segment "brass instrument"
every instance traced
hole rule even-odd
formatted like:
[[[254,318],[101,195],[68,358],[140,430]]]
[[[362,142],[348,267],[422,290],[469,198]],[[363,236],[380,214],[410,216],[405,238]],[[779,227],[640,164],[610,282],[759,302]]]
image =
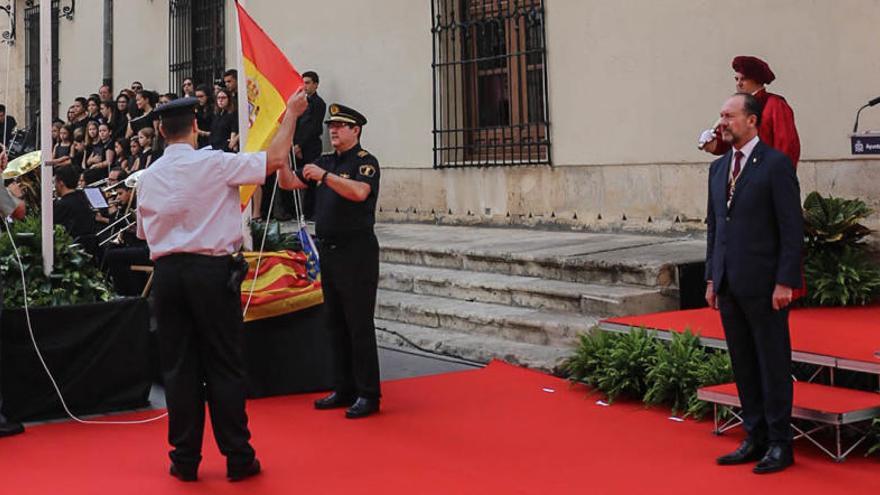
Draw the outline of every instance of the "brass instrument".
[[[131,174],[123,181],[107,188],[107,189],[114,188],[122,184],[127,188],[132,189],[132,194],[127,202],[124,216],[109,225],[96,234],[99,236],[108,230],[112,232],[108,237],[99,243],[99,246],[103,246],[108,243],[121,244],[123,235],[127,230],[136,225],[136,213],[132,208],[133,203],[136,196],[138,182],[140,177],[144,170],[139,170]],[[118,224],[125,222],[125,225],[118,230],[114,235],[112,229]],[[118,206],[119,201],[115,202]]]
[[[41,191],[40,178],[39,174],[30,174],[35,170],[39,169],[41,162],[41,151],[34,151],[18,157],[8,163],[6,168],[3,172],[2,177],[4,180],[13,179],[22,191],[22,200],[26,203],[26,208],[30,211],[39,211],[41,201],[40,200]]]
[[[2,175],[2,179],[14,179],[22,176],[30,172],[39,168],[41,163],[41,152],[38,150],[20,156],[9,162]]]

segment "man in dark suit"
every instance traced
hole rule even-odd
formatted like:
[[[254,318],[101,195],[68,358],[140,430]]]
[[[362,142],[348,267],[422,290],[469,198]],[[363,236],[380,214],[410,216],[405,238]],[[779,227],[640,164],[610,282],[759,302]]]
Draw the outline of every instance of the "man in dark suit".
[[[758,131],[761,121],[761,105],[755,97],[746,93],[737,93],[727,100],[721,110],[721,136],[732,148],[710,166],[709,178],[706,277],[707,283],[706,300],[712,308],[719,308],[742,408],[743,423],[748,436],[736,451],[717,459],[718,464],[727,465],[759,461],[753,471],[760,474],[780,471],[793,464],[791,421],[792,398],[791,355],[788,316],[793,289],[801,286],[800,264],[803,241],[803,222],[798,181],[789,157],[759,141]]]
[[[321,156],[323,149],[322,137],[324,129],[323,122],[326,111],[326,102],[318,95],[319,75],[313,71],[303,72],[304,87],[308,96],[308,109],[299,119],[297,123],[297,130],[294,140],[294,150],[299,168],[309,163],[313,163]],[[303,208],[305,217],[310,220],[314,217],[315,193],[310,189],[302,190],[303,200]]]

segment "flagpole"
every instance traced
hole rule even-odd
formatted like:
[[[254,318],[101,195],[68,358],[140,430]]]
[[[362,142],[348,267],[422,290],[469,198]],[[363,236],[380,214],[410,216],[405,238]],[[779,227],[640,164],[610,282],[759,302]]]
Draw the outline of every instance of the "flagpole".
[[[52,1],[41,1],[40,7],[40,114],[37,120],[40,129],[41,169],[41,233],[43,268],[45,275],[51,274],[54,263],[54,238],[52,201],[53,195],[53,169],[46,162],[51,159],[52,141],[51,131],[52,117],[52,63],[53,59],[52,46]]]
[[[247,92],[247,76],[244,69],[244,63],[240,25],[238,10],[236,7],[235,12],[236,54],[236,64],[238,75],[238,95],[237,104],[239,131],[239,149],[242,153],[246,148],[249,128]],[[244,208],[242,212],[242,231],[244,248],[249,251],[253,251],[253,239],[251,235],[250,226],[253,204],[253,196],[249,203],[249,207]],[[242,0],[236,2],[246,8],[246,2]]]

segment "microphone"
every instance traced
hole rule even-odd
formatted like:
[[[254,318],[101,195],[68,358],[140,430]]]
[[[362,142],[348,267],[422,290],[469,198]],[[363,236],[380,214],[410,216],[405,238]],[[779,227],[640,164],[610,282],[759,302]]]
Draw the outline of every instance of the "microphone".
[[[866,104],[859,108],[856,117],[855,122],[852,133],[855,134],[857,133],[859,119],[861,111],[868,107],[872,107],[880,103],[880,96],[879,96],[872,99]]]

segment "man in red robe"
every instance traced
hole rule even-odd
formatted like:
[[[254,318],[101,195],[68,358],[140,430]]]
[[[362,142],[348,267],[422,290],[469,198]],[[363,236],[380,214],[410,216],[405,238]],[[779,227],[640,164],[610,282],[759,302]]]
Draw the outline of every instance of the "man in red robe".
[[[749,93],[756,97],[763,107],[759,132],[759,140],[780,151],[789,157],[796,169],[800,155],[800,143],[791,108],[782,96],[768,92],[765,86],[775,80],[775,76],[767,63],[757,57],[747,56],[736,56],[732,62],[732,67],[735,72],[736,92]],[[717,130],[709,130],[701,137],[702,149],[716,155],[722,155],[730,149],[721,139],[720,134]]]

